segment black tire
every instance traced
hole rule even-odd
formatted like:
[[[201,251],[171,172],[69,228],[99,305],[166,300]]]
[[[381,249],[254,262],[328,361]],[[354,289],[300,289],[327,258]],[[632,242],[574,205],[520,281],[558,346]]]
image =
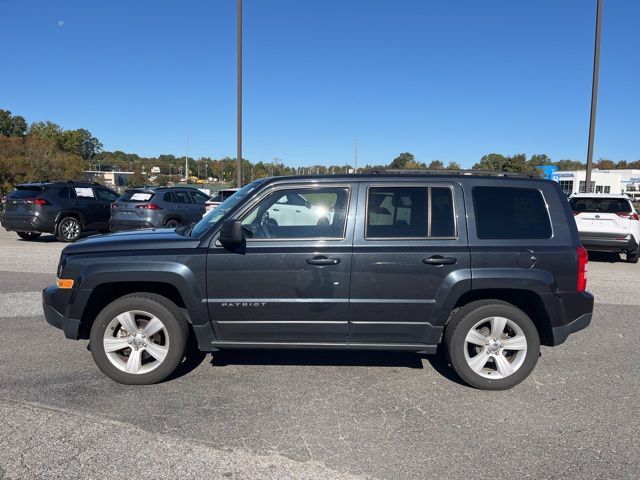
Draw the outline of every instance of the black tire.
[[[631,263],[633,264],[638,263],[640,255],[640,249],[635,250],[637,251],[632,252],[628,252],[626,256],[626,261],[627,263]]]
[[[24,240],[29,241],[34,241],[38,239],[41,235],[41,233],[39,232],[16,232],[19,237]]]
[[[470,303],[455,312],[446,327],[445,336],[446,349],[450,363],[460,378],[470,386],[484,390],[503,390],[511,388],[523,381],[535,368],[540,352],[540,344],[539,335],[534,323],[523,311],[511,304],[498,300],[483,300]],[[512,351],[502,347],[502,341],[493,341],[490,332],[487,340],[491,342],[481,347],[466,341],[467,336],[481,321],[493,317],[500,317],[505,318],[520,329],[526,340],[526,350]],[[486,378],[492,374],[500,376],[497,359],[501,355],[501,360],[507,358],[510,366],[517,365],[514,372],[501,378]],[[473,370],[468,362],[481,353],[488,356],[488,360],[479,373]],[[480,323],[481,330],[487,331],[492,325],[488,321],[484,327]],[[514,331],[509,322],[503,330]],[[505,336],[503,340],[505,345],[509,339]],[[489,350],[494,347],[499,350],[495,352]]]
[[[176,228],[181,225],[181,222],[179,220],[175,219],[170,219],[166,221],[164,225],[165,228]]]
[[[186,321],[175,305],[163,296],[147,293],[134,293],[117,299],[106,306],[97,316],[92,326],[90,336],[91,353],[96,364],[103,373],[116,382],[131,385],[145,385],[157,383],[163,380],[172,373],[184,358],[186,343],[189,336],[189,328]],[[161,334],[164,341],[168,345],[166,356],[157,366],[148,372],[130,373],[122,370],[115,365],[105,351],[105,332],[118,316],[130,311],[138,311],[147,312],[161,321],[164,327]],[[126,347],[118,352],[123,360],[131,356],[134,347]],[[140,356],[147,355],[146,361],[151,363],[156,360],[149,355],[148,351],[141,347]],[[120,339],[116,330],[115,338]],[[151,342],[151,336],[146,341]]]
[[[56,226],[56,238],[60,241],[69,243],[76,241],[80,237],[82,230],[82,226],[79,220],[76,217],[68,216],[61,218]]]

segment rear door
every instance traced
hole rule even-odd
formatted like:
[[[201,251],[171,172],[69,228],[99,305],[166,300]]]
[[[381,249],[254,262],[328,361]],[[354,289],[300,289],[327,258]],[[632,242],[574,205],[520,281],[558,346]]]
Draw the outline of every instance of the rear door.
[[[605,237],[624,238],[629,234],[630,228],[630,224],[629,217],[632,213],[632,208],[630,203],[627,199],[621,198],[593,197],[575,197],[570,200],[570,205],[573,211],[578,230],[582,235],[590,237],[596,237],[600,236]]]
[[[192,191],[188,193],[190,193],[192,201],[191,212],[191,216],[188,223],[200,220],[205,213],[205,204],[210,197],[202,192],[198,191]]]
[[[436,345],[439,341],[442,328],[433,319],[434,312],[441,308],[453,284],[470,279],[470,260],[461,185],[451,182],[413,182],[361,184],[358,205],[366,214],[359,215],[354,242],[351,284],[349,341],[353,343],[420,344]]]

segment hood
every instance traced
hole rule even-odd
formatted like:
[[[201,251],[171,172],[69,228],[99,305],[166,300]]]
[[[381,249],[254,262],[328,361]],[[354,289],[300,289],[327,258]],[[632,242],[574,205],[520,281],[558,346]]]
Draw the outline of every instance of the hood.
[[[63,251],[64,254],[70,254],[96,252],[115,251],[156,250],[163,250],[195,248],[200,244],[199,239],[181,235],[176,233],[175,229],[145,229],[90,236],[79,240],[65,247]]]

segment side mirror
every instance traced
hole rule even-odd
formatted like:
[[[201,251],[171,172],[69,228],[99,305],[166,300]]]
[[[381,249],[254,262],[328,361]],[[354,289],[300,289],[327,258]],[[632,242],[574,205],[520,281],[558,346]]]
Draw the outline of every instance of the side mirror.
[[[219,240],[223,247],[229,250],[236,250],[244,245],[245,241],[243,233],[242,225],[240,220],[230,220],[223,224],[220,231]]]

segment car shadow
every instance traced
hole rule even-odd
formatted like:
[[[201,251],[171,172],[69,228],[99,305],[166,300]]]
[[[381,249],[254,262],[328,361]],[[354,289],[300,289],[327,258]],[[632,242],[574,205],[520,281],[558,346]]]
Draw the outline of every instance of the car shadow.
[[[589,262],[610,263],[625,262],[625,261],[620,254],[613,252],[604,252],[588,251]]]
[[[273,349],[243,350],[224,350],[213,353],[210,364],[214,367],[225,367],[231,365],[260,365],[283,366],[367,366],[390,367],[401,367],[423,369],[421,357],[413,352],[381,351],[333,350],[323,350],[311,349],[307,350]]]

